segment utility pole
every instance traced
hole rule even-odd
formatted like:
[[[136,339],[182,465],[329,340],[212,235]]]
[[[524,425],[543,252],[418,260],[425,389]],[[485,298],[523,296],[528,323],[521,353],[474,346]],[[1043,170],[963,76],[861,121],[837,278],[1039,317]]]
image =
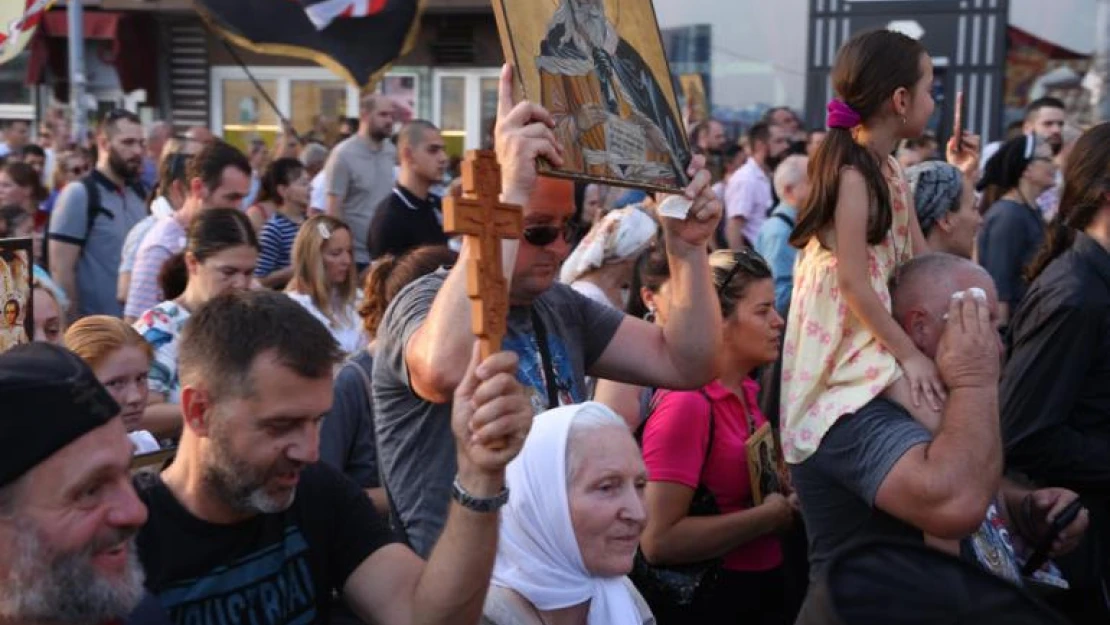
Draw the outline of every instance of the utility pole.
[[[72,118],[72,140],[79,145],[83,144],[86,136],[87,116],[85,105],[85,99],[87,79],[84,55],[83,14],[82,0],[67,0],[68,48],[69,56],[69,96]]]

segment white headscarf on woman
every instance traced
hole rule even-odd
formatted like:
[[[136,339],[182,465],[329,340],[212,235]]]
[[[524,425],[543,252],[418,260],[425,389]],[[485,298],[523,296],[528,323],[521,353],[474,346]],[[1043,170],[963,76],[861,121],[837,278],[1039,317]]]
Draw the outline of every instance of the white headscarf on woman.
[[[622,577],[594,577],[586,570],[572,525],[569,503],[567,477],[567,445],[572,422],[581,411],[610,409],[601,404],[589,402],[553,409],[537,416],[520,454],[508,465],[506,478],[510,493],[509,501],[503,509],[496,560],[492,578],[492,584],[513,589],[542,611],[560,609],[590,601],[588,625],[640,625],[640,612]]]
[[[607,264],[635,258],[652,242],[658,231],[658,226],[654,219],[638,208],[629,207],[610,211],[594,225],[564,263],[560,275],[560,281],[569,285],[584,275]]]

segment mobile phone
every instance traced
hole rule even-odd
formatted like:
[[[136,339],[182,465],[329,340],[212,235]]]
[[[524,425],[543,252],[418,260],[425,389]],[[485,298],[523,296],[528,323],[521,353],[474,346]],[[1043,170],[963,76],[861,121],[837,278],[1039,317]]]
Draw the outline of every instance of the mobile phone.
[[[955,104],[953,128],[952,135],[957,141],[955,151],[958,153],[962,151],[963,124],[962,113],[964,95],[963,91],[957,91],[955,99]]]
[[[1033,553],[1026,562],[1022,570],[1022,575],[1026,577],[1030,576],[1044,565],[1047,560],[1053,544],[1062,530],[1072,523],[1083,508],[1081,500],[1076,499],[1063,509],[1060,514],[1056,517],[1038,543]]]

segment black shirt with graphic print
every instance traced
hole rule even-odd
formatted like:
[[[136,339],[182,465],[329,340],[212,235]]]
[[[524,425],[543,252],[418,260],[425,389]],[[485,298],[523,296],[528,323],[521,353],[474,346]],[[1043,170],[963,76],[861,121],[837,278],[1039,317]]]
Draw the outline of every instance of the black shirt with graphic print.
[[[214,524],[196,518],[178,501],[156,473],[141,474],[135,478],[136,489],[149,510],[149,520],[137,537],[139,555],[146,573],[146,585],[176,625],[286,625],[329,622],[334,597],[341,591],[349,575],[370,555],[393,540],[387,525],[376,513],[364,492],[345,476],[329,466],[318,463],[302,469],[294,503],[285,512],[259,515],[235,524]]]

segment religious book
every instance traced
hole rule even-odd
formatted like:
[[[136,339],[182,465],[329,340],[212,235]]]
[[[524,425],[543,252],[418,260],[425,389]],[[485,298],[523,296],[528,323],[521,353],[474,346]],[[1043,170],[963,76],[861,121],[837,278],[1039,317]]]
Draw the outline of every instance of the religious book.
[[[34,332],[32,308],[33,304],[32,289],[33,273],[32,238],[15,238],[13,239],[0,239],[0,304],[3,312],[0,316],[0,354],[17,345],[31,342]]]
[[[767,496],[773,493],[784,493],[785,467],[775,434],[769,423],[764,423],[748,439],[746,443],[746,453],[751,485],[752,496],[754,505],[760,505]]]
[[[518,96],[543,105],[555,120],[554,132],[563,149],[564,166],[557,168],[541,159],[540,171],[545,174],[605,184],[669,192],[680,190],[690,182],[685,172],[692,155],[651,0],[558,0],[549,4],[529,0],[492,0],[506,58],[513,64]]]

